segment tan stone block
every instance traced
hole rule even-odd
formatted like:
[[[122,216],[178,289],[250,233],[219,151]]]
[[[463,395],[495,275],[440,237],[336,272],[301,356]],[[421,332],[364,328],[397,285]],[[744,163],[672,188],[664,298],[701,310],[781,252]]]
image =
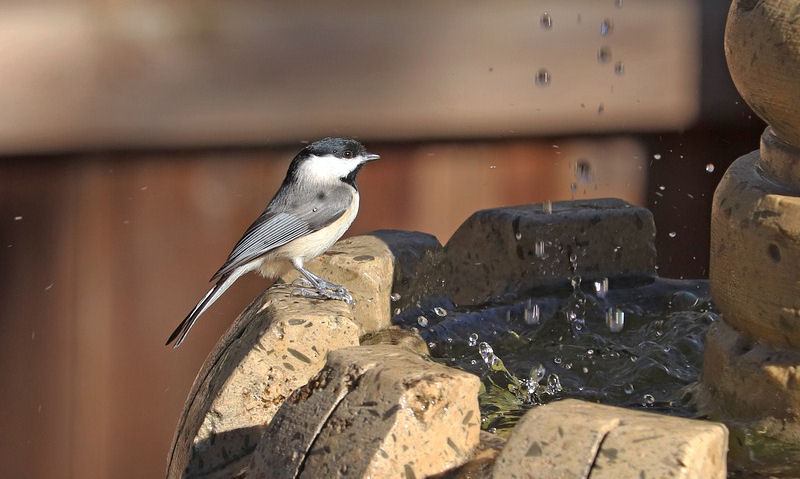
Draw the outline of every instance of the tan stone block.
[[[478,442],[480,417],[477,399],[479,380],[475,376],[434,363],[402,348],[383,344],[336,350],[329,353],[327,366],[306,386],[295,392],[284,404],[266,430],[256,450],[248,477],[302,477],[315,478],[343,476],[373,478],[422,477],[447,470],[465,462]]]
[[[352,320],[351,308],[343,302],[314,300],[292,296],[287,285],[275,285],[255,300],[238,318],[208,357],[196,378],[178,425],[168,464],[167,477],[231,477],[246,468],[249,458],[265,426],[292,391],[304,384],[322,368],[329,350],[358,344],[359,327]]]
[[[480,441],[474,450],[469,460],[464,464],[453,469],[429,477],[429,479],[481,479],[491,477],[492,468],[497,457],[500,453],[505,445],[506,441],[500,437],[485,431],[481,431],[479,437]]]
[[[427,344],[416,330],[408,330],[395,326],[389,328],[368,333],[364,335],[360,338],[360,344],[364,346],[369,345],[383,344],[399,346],[421,355],[429,355],[429,349]]]
[[[394,258],[388,246],[379,238],[369,235],[360,235],[341,240],[335,244],[324,254],[305,265],[307,269],[330,282],[345,286],[354,298],[353,318],[361,327],[363,333],[388,327],[390,323],[390,298],[394,268]],[[281,279],[290,284],[301,275],[296,270],[292,270]]]
[[[755,151],[736,160],[726,172],[717,188],[712,205],[710,279],[712,296],[728,323],[740,330],[779,346],[800,347],[800,282],[797,275],[800,270],[800,199],[795,192],[766,179],[759,173],[756,165],[760,152]]]
[[[633,206],[620,199],[596,199],[553,203],[551,215],[546,212],[541,204],[536,204],[477,211],[462,224],[445,246],[445,256],[442,273],[448,298],[461,305],[480,304],[491,298],[509,294],[514,295],[537,287],[562,281],[576,273],[585,278],[651,276],[655,274],[655,228],[651,212],[643,208]],[[543,254],[537,255],[537,242],[544,242]],[[575,272],[571,259],[574,255]]]
[[[771,417],[783,421],[797,422],[800,418],[800,351],[776,347],[754,339],[749,335],[736,330],[724,321],[718,321],[710,326],[705,339],[705,351],[702,376],[702,409],[714,411],[720,416],[741,421],[752,421]]]
[[[573,400],[565,400],[534,408],[526,414],[514,429],[505,447],[496,460],[493,471],[494,479],[515,478],[588,478],[666,477],[708,479],[724,479],[726,475],[727,429],[722,424],[673,417]]]

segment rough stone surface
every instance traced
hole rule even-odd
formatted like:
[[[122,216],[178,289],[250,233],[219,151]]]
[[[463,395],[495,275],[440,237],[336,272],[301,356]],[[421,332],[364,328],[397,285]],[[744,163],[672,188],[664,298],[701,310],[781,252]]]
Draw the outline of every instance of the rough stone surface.
[[[403,329],[399,327],[394,326],[385,329],[365,334],[360,339],[360,344],[364,346],[369,345],[384,344],[400,346],[421,355],[429,355],[429,349],[427,344],[420,335],[418,331]]]
[[[800,269],[800,199],[794,191],[767,180],[757,172],[758,150],[736,160],[726,172],[717,188],[712,205],[710,277],[712,296],[727,322],[736,328],[780,346],[800,347],[800,284],[797,280]]]
[[[388,327],[390,323],[390,296],[394,271],[394,257],[388,246],[379,238],[369,235],[362,235],[345,239],[336,243],[324,254],[305,265],[307,269],[330,282],[345,286],[353,297],[356,303],[353,309],[353,318],[361,327],[363,332],[374,331]],[[281,279],[290,284],[301,275],[296,270],[292,270]]]
[[[352,320],[352,309],[343,302],[315,300],[291,296],[287,285],[274,285],[251,304],[240,316],[208,357],[196,379],[179,422],[169,460],[167,477],[233,477],[245,468],[262,432],[285,398],[298,387],[304,384],[322,368],[328,350],[355,345],[358,341],[359,328]]]
[[[552,203],[552,214],[545,212],[542,204],[536,204],[477,211],[462,224],[445,247],[445,255],[442,271],[448,296],[459,305],[481,304],[492,298],[518,294],[534,288],[559,282],[567,283],[567,278],[576,274],[586,278],[651,276],[655,274],[655,228],[652,215],[647,209],[633,206],[619,199],[598,199]],[[543,254],[537,255],[536,244],[543,241]]]
[[[776,130],[777,136],[800,148],[800,97],[797,93],[800,82],[800,17],[797,1],[777,0],[756,1],[752,0],[733,0],[729,11],[725,35],[725,52],[732,79],[743,98],[756,113]]]
[[[248,477],[292,478],[297,477],[317,478],[342,476],[382,478],[423,477],[450,469],[465,462],[478,442],[480,417],[477,399],[479,381],[476,376],[434,363],[404,349],[386,345],[373,345],[331,351],[325,367],[308,385],[295,392],[284,404],[268,427],[256,450]]]
[[[800,191],[800,147],[793,147],[777,138],[773,133],[771,128],[767,127],[761,136],[760,145],[760,156],[758,163],[762,173],[774,181],[798,191]]]
[[[532,409],[520,421],[513,431],[505,447],[495,461],[493,475],[494,479],[509,478],[606,478],[671,477],[675,478],[724,479],[726,475],[727,430],[722,424],[666,416],[574,400],[565,400]]]
[[[716,321],[709,329],[706,337],[702,381],[704,393],[710,395],[703,402],[722,417],[733,418],[743,421],[749,421],[772,417],[785,422],[797,422],[800,417],[800,351],[780,348],[755,340],[749,335],[736,330],[724,321]]]
[[[485,431],[481,431],[479,438],[480,442],[473,452],[471,457],[465,464],[440,474],[429,476],[430,479],[482,479],[491,477],[492,468],[497,457],[500,453],[505,445],[506,441],[500,437]]]

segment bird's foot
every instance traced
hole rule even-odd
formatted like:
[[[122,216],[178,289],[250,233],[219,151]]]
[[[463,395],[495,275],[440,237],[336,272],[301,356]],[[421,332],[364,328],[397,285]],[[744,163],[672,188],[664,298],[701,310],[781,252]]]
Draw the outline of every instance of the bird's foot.
[[[356,304],[351,294],[342,286],[324,281],[319,285],[315,285],[304,278],[299,278],[292,282],[292,295],[311,298],[326,299],[332,299],[342,301],[352,306]]]

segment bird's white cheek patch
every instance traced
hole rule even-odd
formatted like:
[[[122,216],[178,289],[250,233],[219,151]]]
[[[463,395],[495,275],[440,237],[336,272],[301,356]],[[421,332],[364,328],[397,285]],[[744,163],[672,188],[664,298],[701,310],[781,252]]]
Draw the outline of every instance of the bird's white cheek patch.
[[[322,181],[333,180],[347,176],[363,162],[363,158],[359,157],[347,159],[337,158],[330,155],[324,156],[313,156],[306,162],[304,170],[304,176]]]

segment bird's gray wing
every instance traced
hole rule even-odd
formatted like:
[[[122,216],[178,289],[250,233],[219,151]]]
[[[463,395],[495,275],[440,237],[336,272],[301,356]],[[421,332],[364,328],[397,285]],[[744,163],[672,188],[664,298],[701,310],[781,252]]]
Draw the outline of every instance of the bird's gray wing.
[[[295,239],[319,230],[341,217],[350,205],[355,191],[343,182],[339,187],[320,191],[295,188],[287,194],[274,198],[263,212],[245,232],[233,249],[225,263],[213,276],[212,280],[222,276],[272,250],[286,244]]]

